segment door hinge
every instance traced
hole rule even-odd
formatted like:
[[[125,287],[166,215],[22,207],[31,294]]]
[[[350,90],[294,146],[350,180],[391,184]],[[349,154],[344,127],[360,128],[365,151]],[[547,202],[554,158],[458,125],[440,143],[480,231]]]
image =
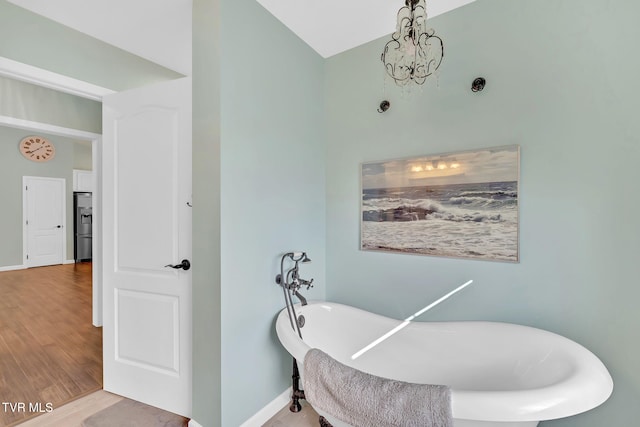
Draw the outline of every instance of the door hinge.
[[[29,224],[27,219],[26,221],[26,225],[28,225]]]
[[[28,186],[25,186],[25,190],[28,190]]]
[[[27,253],[26,257],[27,261],[29,259],[29,255]]]

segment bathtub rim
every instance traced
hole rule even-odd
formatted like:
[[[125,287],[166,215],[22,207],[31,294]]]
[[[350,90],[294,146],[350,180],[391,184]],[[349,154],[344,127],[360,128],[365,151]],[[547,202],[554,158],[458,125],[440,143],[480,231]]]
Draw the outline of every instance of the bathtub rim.
[[[578,343],[561,335],[538,328],[506,322],[484,321],[439,321],[435,322],[416,322],[421,323],[439,324],[484,323],[517,326],[554,335],[573,344],[591,356],[589,361],[581,360],[582,364],[593,361],[600,366],[590,367],[600,371],[602,386],[606,388],[605,392],[593,389],[592,380],[581,375],[584,371],[584,366],[578,367],[576,371],[560,382],[541,387],[519,390],[468,390],[451,388],[452,410],[454,418],[458,419],[495,422],[533,422],[564,418],[588,411],[604,403],[613,392],[613,380],[603,363],[590,351]],[[311,347],[303,341],[291,327],[286,308],[277,315],[276,332],[281,343],[289,353],[297,360],[301,375],[304,379],[304,357]],[[321,305],[332,307],[339,307],[386,319],[392,322],[401,322],[401,321],[344,304],[326,301],[310,301],[308,306]],[[562,396],[567,387],[589,393],[578,402],[572,402],[566,396]],[[300,311],[300,304],[296,304],[296,311]],[[505,402],[510,402],[505,410]]]

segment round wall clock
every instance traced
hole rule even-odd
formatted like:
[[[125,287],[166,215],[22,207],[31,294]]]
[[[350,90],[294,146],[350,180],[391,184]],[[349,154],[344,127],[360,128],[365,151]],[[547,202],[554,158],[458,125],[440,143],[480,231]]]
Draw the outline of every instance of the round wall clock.
[[[20,140],[19,149],[22,155],[29,160],[37,162],[44,162],[52,159],[55,155],[55,147],[48,139],[38,136],[30,136]]]

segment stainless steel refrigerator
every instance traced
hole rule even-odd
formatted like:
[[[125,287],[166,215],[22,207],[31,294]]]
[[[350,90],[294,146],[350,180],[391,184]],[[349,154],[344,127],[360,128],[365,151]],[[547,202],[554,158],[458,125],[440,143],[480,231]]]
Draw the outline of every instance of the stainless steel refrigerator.
[[[92,194],[84,192],[74,192],[74,254],[75,262],[90,261],[92,258]]]

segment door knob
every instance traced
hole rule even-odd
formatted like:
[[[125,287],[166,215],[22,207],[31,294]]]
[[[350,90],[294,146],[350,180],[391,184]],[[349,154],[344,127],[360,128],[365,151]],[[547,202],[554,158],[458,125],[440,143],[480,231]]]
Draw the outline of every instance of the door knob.
[[[62,225],[57,225],[56,228],[62,228]]]
[[[179,264],[174,265],[170,264],[169,264],[164,267],[168,267],[176,269],[182,269],[186,271],[190,269],[191,267],[190,261],[186,259],[185,259]]]

